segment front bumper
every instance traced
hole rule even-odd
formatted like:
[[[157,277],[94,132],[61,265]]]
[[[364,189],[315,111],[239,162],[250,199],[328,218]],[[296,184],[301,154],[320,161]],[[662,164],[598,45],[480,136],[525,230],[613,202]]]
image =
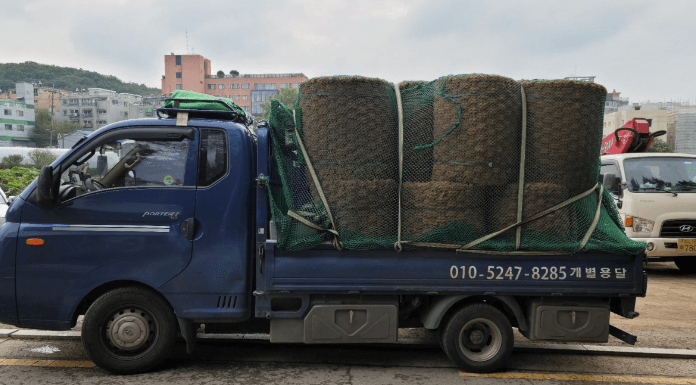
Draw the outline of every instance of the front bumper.
[[[696,253],[678,253],[678,238],[630,238],[633,240],[647,243],[646,254],[648,258],[680,257],[692,257],[696,258]]]

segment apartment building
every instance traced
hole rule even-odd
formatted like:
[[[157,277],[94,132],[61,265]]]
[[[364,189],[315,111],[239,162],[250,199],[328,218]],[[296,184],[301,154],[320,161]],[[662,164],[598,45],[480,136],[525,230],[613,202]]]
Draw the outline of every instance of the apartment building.
[[[298,89],[301,82],[308,79],[303,73],[255,74],[241,74],[233,70],[228,73],[221,71],[211,74],[211,61],[200,55],[177,55],[173,54],[164,56],[165,66],[165,73],[162,78],[162,95],[168,95],[177,90],[187,90],[231,99],[239,106],[252,115],[258,116],[263,114],[262,104],[272,95],[278,94],[280,89],[287,88],[293,88]]]
[[[79,124],[86,130],[93,131],[108,124],[131,118],[130,113],[130,107],[134,105],[142,103],[143,97],[139,95],[123,93],[119,93],[115,91],[98,88],[86,88],[88,89],[77,90],[66,95],[61,95],[60,104],[60,113],[54,114],[54,120],[61,122],[67,121]]]
[[[35,125],[34,89],[32,83],[21,82],[17,82],[13,99],[0,99],[0,146],[5,147],[28,147],[35,146],[35,142],[31,138],[32,131]]]

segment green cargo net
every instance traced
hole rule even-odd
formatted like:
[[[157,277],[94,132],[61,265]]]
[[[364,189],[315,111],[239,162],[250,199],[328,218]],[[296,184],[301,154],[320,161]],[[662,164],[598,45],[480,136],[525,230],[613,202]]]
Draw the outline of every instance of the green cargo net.
[[[627,239],[611,196],[597,184],[606,88],[596,84],[566,80],[518,81],[499,76],[475,74],[443,77],[430,82],[410,81],[394,85],[380,79],[347,76],[316,78],[302,83],[294,111],[272,99],[268,121],[275,165],[271,178],[281,183],[268,184],[272,213],[281,249],[302,250],[330,241],[338,249],[370,249],[386,247],[431,247],[467,251],[524,252],[557,252],[600,251],[633,255],[644,250],[645,244]]]
[[[164,103],[163,108],[175,108],[175,100],[170,99],[199,99],[201,102],[181,102],[178,108],[185,109],[200,110],[204,110],[227,111],[227,108],[219,103],[210,103],[205,100],[222,100],[243,116],[246,115],[245,111],[234,103],[232,99],[219,97],[211,95],[203,94],[191,91],[179,90],[173,92],[171,98]]]

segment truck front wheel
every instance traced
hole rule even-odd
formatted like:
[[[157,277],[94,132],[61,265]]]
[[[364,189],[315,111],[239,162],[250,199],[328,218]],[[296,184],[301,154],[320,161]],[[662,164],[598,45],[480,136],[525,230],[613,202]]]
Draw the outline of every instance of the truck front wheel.
[[[161,363],[168,355],[174,345],[177,331],[176,322],[172,308],[163,298],[145,289],[134,287],[118,289],[108,292],[97,299],[86,312],[82,330],[82,340],[84,349],[91,360],[101,368],[115,374],[132,374],[146,371]]]
[[[681,272],[688,274],[696,273],[696,257],[680,257],[675,259],[675,263]]]
[[[443,349],[450,359],[461,369],[468,372],[491,372],[497,370],[507,359],[511,354],[514,342],[511,324],[505,315],[497,309],[487,304],[475,304],[464,307],[451,316],[448,322],[439,327],[443,328],[441,338]]]

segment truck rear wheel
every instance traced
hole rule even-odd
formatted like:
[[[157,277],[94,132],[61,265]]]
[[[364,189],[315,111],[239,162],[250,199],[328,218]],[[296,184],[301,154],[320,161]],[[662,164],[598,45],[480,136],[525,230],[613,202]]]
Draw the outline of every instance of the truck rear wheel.
[[[696,273],[696,257],[680,257],[675,259],[675,263],[681,272],[688,274]]]
[[[176,322],[173,311],[168,303],[159,296],[145,289],[133,287],[110,291],[98,298],[90,307],[86,313],[82,331],[83,346],[90,359],[101,368],[115,374],[132,374],[146,371],[161,363],[168,355],[174,344],[177,333]]]
[[[447,323],[441,326],[442,330],[442,340],[443,349],[450,359],[461,369],[468,372],[492,372],[499,368],[511,354],[514,342],[511,324],[505,315],[497,309],[487,304],[476,304],[466,306],[452,315]]]

